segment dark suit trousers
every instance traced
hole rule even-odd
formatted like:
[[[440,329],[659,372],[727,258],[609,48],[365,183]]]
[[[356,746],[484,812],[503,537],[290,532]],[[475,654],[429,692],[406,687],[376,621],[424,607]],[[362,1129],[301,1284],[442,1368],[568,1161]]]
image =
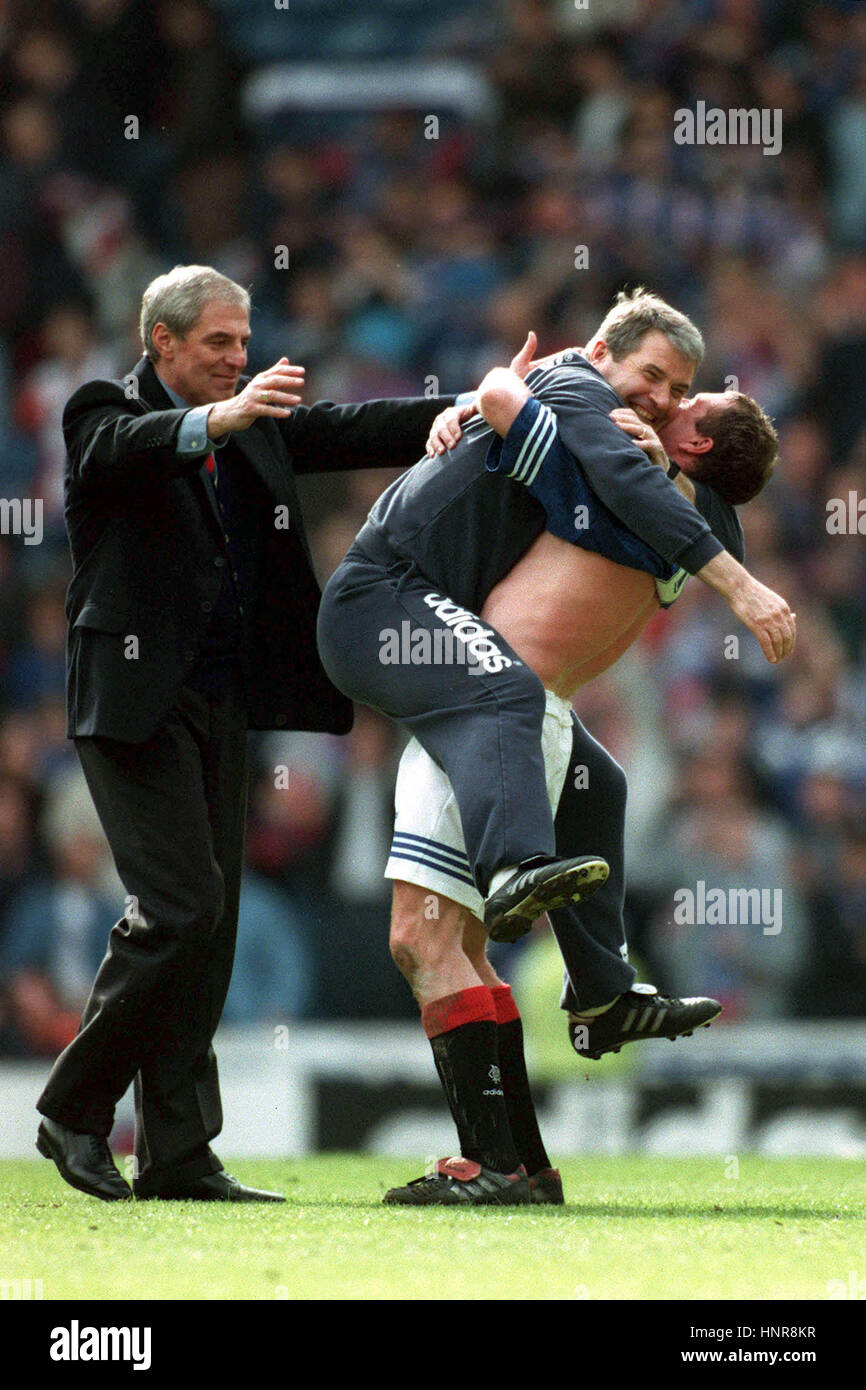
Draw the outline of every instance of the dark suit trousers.
[[[216,1060],[211,1044],[224,1004],[234,957],[246,817],[247,767],[246,717],[239,675],[225,699],[213,699],[185,687],[158,733],[142,744],[128,744],[100,737],[76,739],[77,752],[128,897],[125,916],[114,926],[76,1037],[57,1060],[38,1105],[40,1112],[74,1129],[108,1135],[118,1101],[135,1078],[137,1175],[198,1176],[222,1167],[208,1145],[223,1125]]]

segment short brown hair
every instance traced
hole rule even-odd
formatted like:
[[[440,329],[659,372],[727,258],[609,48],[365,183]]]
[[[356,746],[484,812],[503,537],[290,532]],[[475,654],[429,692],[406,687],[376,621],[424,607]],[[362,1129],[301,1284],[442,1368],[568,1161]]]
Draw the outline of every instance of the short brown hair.
[[[646,335],[653,331],[661,332],[684,359],[697,365],[702,361],[704,353],[703,339],[698,329],[686,315],[675,309],[660,297],[640,285],[629,291],[620,291],[594,336],[605,341],[613,358],[618,362],[638,348]]]
[[[691,476],[708,485],[720,496],[732,505],[742,505],[757,496],[769,480],[778,458],[778,437],[772,422],[755,400],[743,393],[732,393],[731,405],[711,407],[701,419],[695,421],[695,428],[703,435],[714,440],[712,449],[699,457],[697,469]]]

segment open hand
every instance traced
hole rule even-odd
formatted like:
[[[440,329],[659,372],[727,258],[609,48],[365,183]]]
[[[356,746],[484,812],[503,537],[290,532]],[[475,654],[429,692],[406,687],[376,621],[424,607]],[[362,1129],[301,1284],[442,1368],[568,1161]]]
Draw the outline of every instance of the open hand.
[[[216,439],[229,432],[246,430],[256,419],[264,417],[285,418],[291,415],[292,408],[301,403],[301,395],[305,382],[305,369],[282,357],[274,366],[254,376],[237,395],[228,400],[215,403],[208,414],[207,434],[209,438]]]
[[[456,445],[462,436],[462,423],[478,414],[476,402],[472,401],[460,406],[448,407],[437,415],[432,424],[425,447],[427,455],[431,457],[442,454]]]
[[[449,407],[435,418],[426,442],[426,452],[429,457],[440,455],[454,447],[462,436],[461,424],[478,413],[477,406],[474,402],[458,407]],[[534,364],[533,355],[537,346],[537,338],[534,332],[530,331],[523,346],[510,363],[510,370],[523,379]]]
[[[748,581],[729,598],[730,611],[750,630],[760,643],[764,655],[769,662],[776,663],[786,658],[793,651],[796,637],[796,614],[792,613],[786,600],[749,574]]]

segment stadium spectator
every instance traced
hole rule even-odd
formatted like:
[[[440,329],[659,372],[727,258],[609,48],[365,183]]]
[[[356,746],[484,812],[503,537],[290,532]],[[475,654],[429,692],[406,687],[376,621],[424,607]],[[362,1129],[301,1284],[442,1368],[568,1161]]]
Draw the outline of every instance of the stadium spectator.
[[[49,858],[48,872],[23,884],[6,906],[6,928],[0,949],[0,976],[4,981],[8,1012],[25,1049],[37,1055],[53,1056],[74,1038],[93,975],[104,955],[106,938],[118,916],[118,908],[123,902],[123,891],[110,862],[109,850],[83,777],[77,769],[51,787],[43,816],[43,832]]]
[[[688,995],[707,988],[723,1005],[726,1022],[786,1017],[791,1011],[794,987],[804,958],[805,908],[791,872],[792,836],[784,824],[760,814],[744,795],[721,793],[699,781],[702,799],[691,804],[685,816],[668,829],[670,896],[664,919],[657,922],[654,950],[664,963],[664,977],[670,989]]]
[[[239,1026],[266,1023],[278,1024],[313,1014],[317,987],[315,958],[309,928],[287,894],[258,874],[245,873],[241,890],[235,963],[223,1013],[223,1023]]]
[[[117,375],[118,365],[115,355],[98,342],[92,317],[86,305],[71,302],[58,304],[50,310],[41,327],[41,359],[23,379],[16,404],[17,424],[22,431],[33,438],[37,451],[37,471],[32,490],[44,503],[44,524],[52,529],[62,529],[64,463],[66,457],[61,425],[63,410],[71,394],[88,380]]]

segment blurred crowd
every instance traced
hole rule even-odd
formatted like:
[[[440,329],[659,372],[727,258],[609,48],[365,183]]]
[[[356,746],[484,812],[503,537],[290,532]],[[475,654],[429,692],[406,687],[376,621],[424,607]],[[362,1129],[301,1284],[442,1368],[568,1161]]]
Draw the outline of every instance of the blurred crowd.
[[[749,391],[777,421],[782,461],[767,491],[741,511],[750,569],[791,601],[801,632],[793,659],[771,667],[721,602],[695,580],[617,668],[578,696],[578,713],[630,773],[628,930],[644,977],[671,991],[720,996],[729,1019],[866,1016],[866,77],[866,7],[853,0],[612,0],[583,9],[567,0],[477,0],[473,7],[405,0],[342,1],[294,0],[285,10],[253,0],[8,0],[0,6],[0,499],[41,499],[44,533],[39,545],[14,532],[7,506],[0,543],[0,1051],[49,1056],[71,1038],[94,971],[125,902],[64,730],[64,593],[69,571],[62,514],[62,404],[88,378],[125,375],[140,355],[136,317],[145,283],[178,261],[210,264],[252,288],[253,371],[286,354],[307,366],[308,399],[350,400],[470,388],[494,362],[507,362],[532,327],[544,353],[586,341],[620,286],[643,282],[695,317],[709,345],[697,387]],[[400,732],[363,709],[348,739],[280,733],[255,738],[246,887],[228,1021],[415,1016],[414,1001],[388,958],[385,863]],[[378,470],[305,483],[304,500],[322,580],[334,569],[391,473],[385,455]],[[485,98],[470,110],[455,83],[440,105],[386,104],[371,76],[366,100],[342,98],[336,62],[459,69]],[[674,113],[701,100],[709,107],[783,110],[783,147],[677,145]],[[780,890],[782,924],[680,922],[675,894],[702,881],[709,887]],[[508,976],[534,948],[532,939],[496,958]],[[248,99],[264,68],[275,74],[268,101]],[[325,98],[304,104],[296,63]],[[845,501],[846,529],[827,525],[833,498]]]

